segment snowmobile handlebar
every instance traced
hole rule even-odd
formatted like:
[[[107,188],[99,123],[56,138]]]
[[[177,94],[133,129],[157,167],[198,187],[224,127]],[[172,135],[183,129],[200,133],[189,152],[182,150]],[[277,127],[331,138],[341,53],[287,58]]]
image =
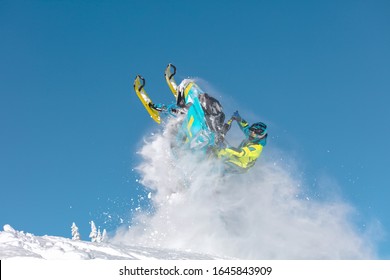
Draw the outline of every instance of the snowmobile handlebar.
[[[225,141],[225,137],[227,132],[230,130],[232,122],[233,122],[234,118],[229,119],[226,123],[225,123],[221,129],[219,136],[218,142],[220,143],[224,143]]]
[[[176,68],[173,64],[169,63],[168,65],[169,71],[170,75],[169,73],[168,79],[170,80],[176,73]],[[171,72],[171,68],[173,68],[173,73]]]
[[[140,82],[140,85],[138,89],[138,91],[140,91],[144,88],[145,84],[146,83],[144,78],[142,76],[138,75],[137,75],[135,80],[136,82],[139,78]],[[134,87],[135,85],[137,83],[134,83]]]

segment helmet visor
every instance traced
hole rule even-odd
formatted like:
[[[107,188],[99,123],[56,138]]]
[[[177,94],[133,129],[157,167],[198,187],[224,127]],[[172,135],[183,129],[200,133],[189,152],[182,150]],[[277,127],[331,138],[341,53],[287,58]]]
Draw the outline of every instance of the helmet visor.
[[[266,133],[266,125],[262,123],[256,123],[252,125],[249,129],[252,133],[253,132],[258,135],[262,135]]]
[[[264,133],[264,129],[260,128],[251,127],[249,130],[252,132],[257,133],[255,134],[262,135]]]

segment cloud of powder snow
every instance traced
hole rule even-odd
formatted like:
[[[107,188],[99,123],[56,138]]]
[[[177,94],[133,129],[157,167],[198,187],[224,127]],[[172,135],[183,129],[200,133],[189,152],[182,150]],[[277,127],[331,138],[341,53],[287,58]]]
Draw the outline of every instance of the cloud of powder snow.
[[[113,242],[192,251],[243,259],[371,259],[377,257],[370,238],[356,229],[352,220],[355,211],[353,207],[340,199],[329,201],[321,201],[306,197],[304,183],[289,166],[277,160],[279,151],[265,150],[262,157],[248,173],[240,175],[221,176],[218,163],[203,156],[184,151],[172,152],[171,144],[174,139],[174,130],[176,119],[167,122],[160,132],[154,134],[145,141],[139,152],[142,159],[141,164],[137,167],[140,177],[140,183],[151,192],[149,197],[154,207],[153,213],[147,212],[136,215],[132,227],[119,229],[114,237]]]

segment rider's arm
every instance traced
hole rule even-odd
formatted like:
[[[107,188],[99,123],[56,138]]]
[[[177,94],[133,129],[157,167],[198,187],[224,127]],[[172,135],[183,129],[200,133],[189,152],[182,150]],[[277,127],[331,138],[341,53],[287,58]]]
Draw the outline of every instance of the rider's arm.
[[[233,147],[228,147],[230,148],[225,148],[220,150],[217,155],[218,155],[219,158],[224,157],[228,157],[232,155],[239,157],[244,155],[244,151],[241,149],[237,149]]]
[[[239,120],[241,121],[237,121],[238,124],[240,128],[244,133],[247,136],[249,136],[250,132],[249,130],[249,126],[248,122],[243,119]]]
[[[246,136],[249,136],[250,132],[249,130],[249,126],[248,122],[243,119],[242,118],[238,112],[239,111],[235,111],[232,116],[231,119],[232,120],[236,120],[238,125],[239,125],[240,129],[243,131]]]
[[[244,157],[242,156],[253,154],[253,155],[256,154],[256,156],[259,156],[262,151],[263,147],[264,146],[260,145],[256,145],[245,146],[245,147],[239,149],[232,147],[221,149],[217,154],[219,158],[224,157],[233,157],[231,156],[238,157]]]

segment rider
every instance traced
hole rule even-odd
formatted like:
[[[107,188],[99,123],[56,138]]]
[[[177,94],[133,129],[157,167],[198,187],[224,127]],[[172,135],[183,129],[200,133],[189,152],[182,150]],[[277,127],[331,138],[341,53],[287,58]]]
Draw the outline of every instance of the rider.
[[[260,155],[263,149],[266,144],[267,136],[267,127],[264,123],[260,122],[255,123],[250,126],[244,119],[242,119],[237,110],[232,116],[231,120],[236,120],[239,126],[244,133],[246,137],[237,148],[231,147],[227,147],[219,150],[217,154],[218,158],[221,158],[228,167],[228,171],[236,173],[243,173],[253,166]],[[225,132],[230,128],[231,122],[230,120],[225,126]]]

